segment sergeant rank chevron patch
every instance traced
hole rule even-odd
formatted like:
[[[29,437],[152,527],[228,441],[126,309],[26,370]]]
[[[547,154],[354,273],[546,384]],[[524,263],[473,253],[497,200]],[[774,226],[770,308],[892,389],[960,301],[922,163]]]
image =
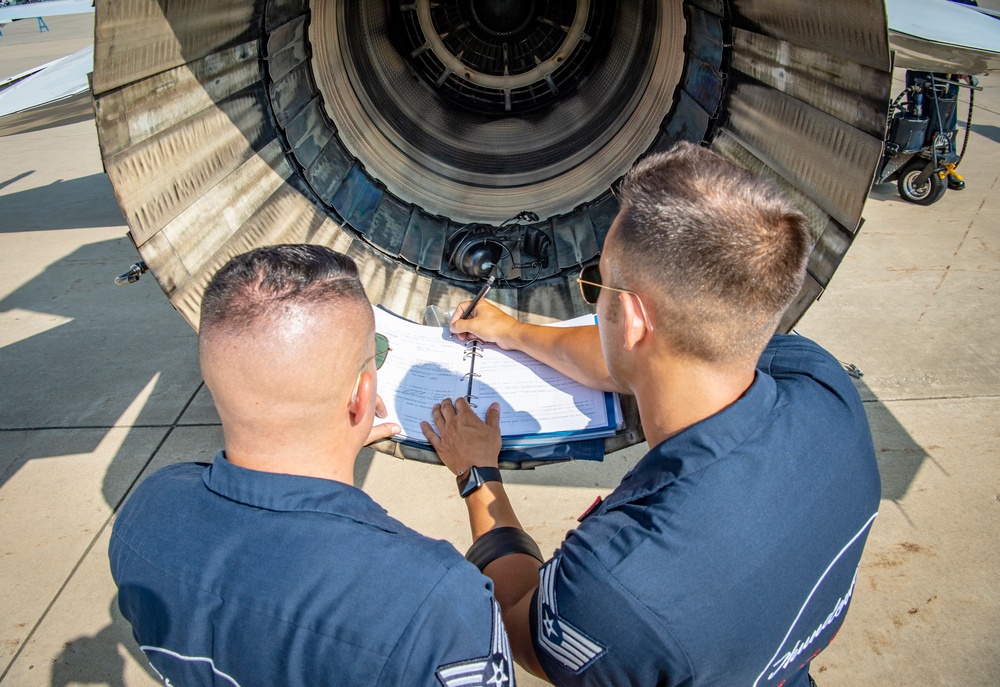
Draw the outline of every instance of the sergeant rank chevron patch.
[[[490,655],[483,657],[446,665],[437,669],[436,675],[443,687],[515,687],[515,682],[509,642],[503,623],[500,608],[496,601],[491,599],[493,613]]]
[[[574,673],[579,673],[605,652],[606,648],[563,619],[559,617],[555,591],[556,574],[561,558],[557,556],[541,568],[540,581],[537,597],[537,617],[539,625],[537,633],[539,645],[557,661]]]

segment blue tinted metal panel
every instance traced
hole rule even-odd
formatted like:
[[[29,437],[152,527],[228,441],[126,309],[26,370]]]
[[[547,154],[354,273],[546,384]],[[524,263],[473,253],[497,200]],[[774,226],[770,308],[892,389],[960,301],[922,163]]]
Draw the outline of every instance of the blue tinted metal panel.
[[[273,31],[292,18],[305,14],[309,12],[309,5],[308,0],[270,0],[266,3],[265,18],[265,30],[269,32]]]
[[[690,95],[681,91],[672,116],[667,127],[664,147],[659,148],[660,139],[658,139],[656,149],[665,149],[675,140],[684,140],[694,143],[701,143],[709,126],[711,115],[700,106]]]
[[[724,37],[722,23],[720,18],[692,6],[687,6],[688,17],[687,52],[698,57],[704,62],[719,70],[722,64]]]
[[[383,190],[377,186],[358,165],[354,165],[335,195],[333,201],[333,206],[343,219],[347,223],[361,234],[366,234],[370,225],[383,194]]]
[[[442,268],[442,256],[448,222],[445,218],[431,216],[418,210],[414,210],[411,215],[409,223],[400,252],[402,258],[427,269],[438,271]]]
[[[564,269],[589,262],[599,254],[600,246],[595,235],[593,223],[587,214],[580,212],[575,212],[568,215],[555,218],[552,223],[557,258],[560,269]]]
[[[272,80],[280,79],[298,65],[308,60],[309,55],[306,41],[307,17],[303,16],[295,19],[280,27],[267,38],[267,48],[268,72]]]
[[[318,157],[305,171],[306,178],[317,194],[326,205],[332,206],[334,197],[341,183],[346,177],[354,163],[354,159],[343,147],[339,140],[334,135],[327,143]]]
[[[297,115],[289,121],[285,128],[286,137],[298,164],[304,168],[308,168],[314,162],[333,135],[332,129],[325,119],[320,98],[317,96]]]
[[[291,71],[283,78],[271,84],[270,88],[271,102],[277,122],[282,128],[309,103],[315,96],[317,92],[312,80],[311,68],[308,63],[303,63]]]
[[[705,110],[709,112],[715,112],[722,97],[722,75],[708,64],[697,58],[691,57],[686,67],[683,85],[683,89]]]
[[[724,0],[689,0],[688,5],[691,6],[696,6],[705,11],[720,17],[724,15],[725,8],[725,4]]]
[[[588,206],[588,212],[594,227],[594,232],[598,242],[602,246],[609,230],[619,210],[619,204],[617,200],[611,193],[607,193],[596,201]]]
[[[399,254],[410,219],[412,207],[395,198],[391,194],[385,193],[381,198],[379,205],[369,227],[367,236],[368,240],[386,252],[395,255]]]

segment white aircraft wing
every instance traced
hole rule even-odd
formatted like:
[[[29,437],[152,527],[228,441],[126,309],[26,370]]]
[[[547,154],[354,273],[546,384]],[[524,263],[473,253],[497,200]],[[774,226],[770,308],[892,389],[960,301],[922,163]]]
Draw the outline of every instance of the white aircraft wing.
[[[895,65],[909,69],[960,74],[983,75],[1000,70],[1000,21],[970,6],[944,0],[886,0],[889,30],[890,47],[896,51]]]
[[[0,25],[8,23],[14,20],[41,17],[87,13],[94,12],[93,0],[54,0],[47,2],[37,2],[0,8]]]
[[[93,44],[77,52],[5,80],[0,85],[0,136],[83,120],[93,116],[92,102],[88,74],[93,71]]]

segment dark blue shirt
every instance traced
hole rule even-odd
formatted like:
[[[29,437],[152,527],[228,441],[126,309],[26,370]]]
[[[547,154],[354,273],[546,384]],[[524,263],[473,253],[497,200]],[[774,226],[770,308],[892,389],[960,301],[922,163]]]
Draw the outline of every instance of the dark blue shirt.
[[[360,489],[328,480],[253,471],[234,466],[220,453],[212,465],[188,463],[165,467],[141,483],[117,516],[109,549],[112,572],[119,589],[119,606],[153,667],[169,685],[313,686],[322,685],[486,685],[506,687],[513,684],[509,647],[490,583],[447,542],[430,540],[395,521]]]
[[[880,480],[865,411],[855,387],[836,360],[811,341],[797,336],[776,336],[762,355],[753,384],[736,403],[662,442],[650,451],[565,541],[553,559],[543,566],[532,609],[531,627],[536,653],[549,678],[557,685],[807,686],[809,661],[831,641],[842,623],[853,590],[861,553],[880,500]]]

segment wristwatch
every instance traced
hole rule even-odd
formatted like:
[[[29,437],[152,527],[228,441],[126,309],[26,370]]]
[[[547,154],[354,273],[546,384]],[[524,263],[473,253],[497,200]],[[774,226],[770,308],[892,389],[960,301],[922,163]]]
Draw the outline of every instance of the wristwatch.
[[[462,498],[465,498],[478,489],[486,482],[492,481],[503,482],[499,468],[473,466],[457,475],[456,480],[459,492]]]

